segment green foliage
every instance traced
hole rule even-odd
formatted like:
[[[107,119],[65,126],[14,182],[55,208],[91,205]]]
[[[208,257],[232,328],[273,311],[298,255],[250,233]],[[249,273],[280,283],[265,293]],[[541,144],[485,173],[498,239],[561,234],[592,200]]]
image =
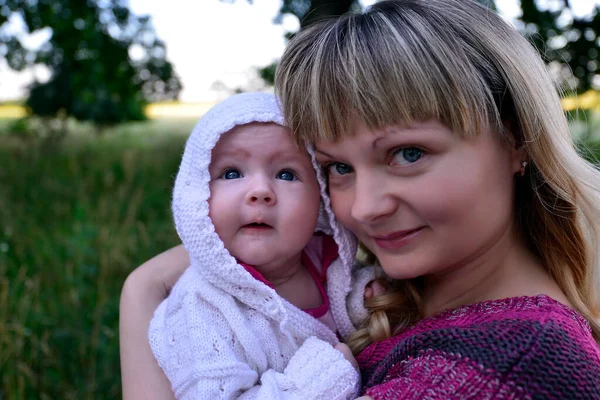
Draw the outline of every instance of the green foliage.
[[[521,0],[522,15],[521,19],[524,24],[521,33],[533,43],[548,62],[553,62],[568,67],[567,71],[563,68],[561,83],[565,88],[581,93],[594,87],[593,82],[600,72],[599,56],[600,50],[598,35],[600,31],[600,6],[596,6],[594,13],[591,17],[574,17],[572,10],[574,0],[558,2],[560,8],[549,10],[541,10],[536,0]],[[596,88],[600,85],[596,83]]]
[[[170,202],[173,179],[178,167],[186,136],[172,132],[190,133],[191,123],[182,124],[178,127],[153,122],[118,128],[122,131],[95,141],[93,135],[74,132],[59,151],[48,153],[34,146],[24,146],[6,136],[0,136],[0,294],[0,399],[121,399],[118,341],[118,309],[120,289],[128,273],[147,259],[178,242],[170,214]],[[158,135],[161,130],[172,135]]]
[[[33,134],[31,129],[30,118],[20,118],[14,120],[9,123],[7,130],[10,134],[16,137],[29,137]]]
[[[279,13],[275,18],[275,23],[281,23],[283,16],[289,14],[295,16],[300,22],[300,30],[320,20],[342,15],[352,10],[356,10],[360,8],[360,0],[283,0]],[[267,84],[274,85],[275,70],[278,63],[275,62],[258,70],[259,75]],[[293,36],[293,32],[288,32],[285,37],[289,39]]]
[[[23,106],[24,104],[23,100],[19,100],[14,100],[0,101],[0,106]]]
[[[582,156],[590,162],[600,168],[600,141],[595,140],[597,141],[581,142],[578,145],[579,151]]]
[[[17,71],[35,64],[44,64],[52,71],[49,81],[44,83],[36,82],[32,85],[26,105],[34,115],[49,117],[73,117],[81,121],[91,121],[99,125],[113,125],[120,122],[145,119],[144,107],[148,102],[175,99],[181,90],[181,83],[175,74],[172,66],[166,59],[165,44],[157,38],[148,16],[135,16],[128,10],[126,0],[0,0],[0,28],[11,16],[20,15],[30,33],[48,28],[52,31],[49,40],[35,51],[24,48],[17,36],[0,32],[0,57],[5,57],[10,67]],[[133,46],[140,51],[140,58],[132,59],[128,53]]]
[[[575,141],[580,144],[580,148],[583,154],[592,154],[590,155],[600,154],[597,150],[600,150],[597,146],[600,142],[600,113],[591,110],[577,109],[567,113],[572,135]],[[592,146],[592,151],[587,147]]]
[[[282,16],[286,14],[291,14],[298,18],[300,22],[301,30],[313,23],[325,18],[340,16],[349,11],[360,7],[359,0],[338,0],[334,1],[330,0],[283,0],[278,16],[276,19],[277,22],[281,20]]]
[[[497,8],[494,0],[476,0],[476,1],[485,6],[495,11],[497,11]]]
[[[272,85],[274,84],[275,74],[276,69],[278,64],[277,62],[273,62],[273,63],[269,65],[259,69],[258,73],[259,73],[260,78],[264,80],[266,82]]]
[[[593,83],[600,72],[600,51],[599,40],[597,36],[600,31],[600,6],[596,7],[593,17],[575,18],[571,10],[571,1],[554,2],[562,5],[556,10],[544,10],[540,8],[539,2],[532,0],[522,0],[521,33],[533,43],[548,63],[553,62],[563,66],[560,83],[564,88],[581,93],[595,87]],[[280,22],[284,14],[291,14],[297,17],[301,24],[301,29],[320,19],[344,14],[360,6],[358,0],[283,0],[281,9],[275,21]],[[259,70],[259,75],[268,83],[272,85],[277,62]],[[496,11],[496,4],[494,0],[476,0],[482,4]],[[287,38],[291,37],[294,33],[288,33]]]

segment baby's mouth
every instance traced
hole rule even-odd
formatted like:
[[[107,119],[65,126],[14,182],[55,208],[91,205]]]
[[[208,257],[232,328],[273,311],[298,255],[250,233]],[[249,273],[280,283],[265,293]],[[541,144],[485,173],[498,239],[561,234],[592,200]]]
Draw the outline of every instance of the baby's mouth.
[[[273,227],[267,224],[263,223],[258,223],[254,222],[256,223],[251,223],[243,226],[243,228],[256,229],[258,230],[273,229]]]

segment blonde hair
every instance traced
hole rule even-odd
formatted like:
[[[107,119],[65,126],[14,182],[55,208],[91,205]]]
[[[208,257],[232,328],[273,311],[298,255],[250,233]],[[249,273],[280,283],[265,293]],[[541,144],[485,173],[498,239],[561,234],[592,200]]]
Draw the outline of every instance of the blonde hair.
[[[297,34],[288,45],[276,73],[276,88],[283,104],[286,119],[299,141],[337,140],[352,133],[352,121],[358,117],[370,128],[381,128],[387,125],[437,119],[463,138],[474,137],[489,126],[517,146],[524,146],[530,159],[527,175],[516,182],[515,218],[531,249],[540,259],[575,309],[589,321],[596,339],[600,339],[600,253],[600,173],[576,153],[556,89],[535,49],[510,26],[488,9],[470,0],[402,0],[379,2],[363,13],[347,15],[339,19],[319,23]],[[395,282],[386,298],[371,301],[372,317],[350,343],[356,352],[371,341],[389,337],[420,318],[419,281]]]

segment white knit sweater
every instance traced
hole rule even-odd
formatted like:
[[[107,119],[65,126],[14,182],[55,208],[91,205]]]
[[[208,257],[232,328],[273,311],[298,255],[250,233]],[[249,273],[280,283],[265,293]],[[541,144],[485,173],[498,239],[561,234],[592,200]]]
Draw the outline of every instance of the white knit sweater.
[[[214,107],[199,121],[188,140],[174,188],[173,211],[177,232],[190,255],[191,265],[178,281],[170,295],[156,310],[149,329],[149,340],[156,359],[170,381],[177,399],[348,399],[356,397],[360,385],[358,374],[341,353],[332,347],[338,343],[337,335],[326,326],[282,298],[271,288],[251,276],[227,251],[216,233],[208,214],[209,182],[209,167],[211,152],[221,135],[236,126],[254,122],[272,122],[283,125],[283,117],[274,95],[261,93],[247,93],[234,96]],[[339,250],[339,257],[327,269],[327,291],[330,303],[330,310],[340,335],[345,338],[355,330],[355,324],[367,315],[362,302],[364,286],[375,275],[372,268],[353,269],[356,247],[356,239],[338,224],[333,215],[325,189],[325,179],[315,160],[313,149],[309,149],[321,185],[322,205],[317,230],[333,235]],[[358,286],[352,290],[352,273]]]

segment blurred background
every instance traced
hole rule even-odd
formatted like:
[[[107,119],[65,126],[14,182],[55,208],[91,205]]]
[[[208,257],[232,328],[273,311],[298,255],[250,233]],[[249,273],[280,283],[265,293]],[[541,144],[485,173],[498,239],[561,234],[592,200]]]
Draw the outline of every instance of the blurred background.
[[[234,93],[252,90],[272,90],[274,70],[288,38],[300,29],[321,18],[333,16],[368,5],[373,1],[297,0],[0,0],[0,399],[116,399],[121,397],[118,338],[118,310],[120,289],[127,275],[145,260],[178,243],[169,210],[172,185],[186,138],[196,120],[216,102]],[[563,105],[571,124],[574,140],[588,159],[597,160],[600,120],[600,38],[600,0],[479,0],[509,21],[540,50],[563,95]]]

